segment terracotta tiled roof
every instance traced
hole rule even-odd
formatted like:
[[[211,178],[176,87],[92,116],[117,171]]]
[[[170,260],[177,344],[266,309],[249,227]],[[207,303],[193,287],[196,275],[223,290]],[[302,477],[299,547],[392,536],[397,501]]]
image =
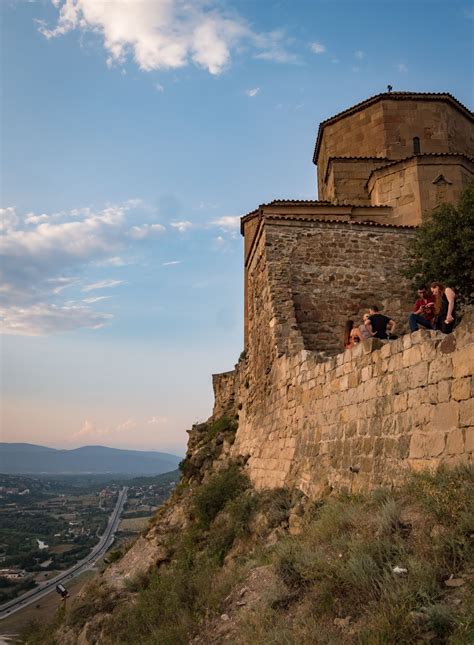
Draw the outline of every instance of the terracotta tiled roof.
[[[340,223],[352,225],[359,225],[392,228],[415,229],[418,227],[414,225],[405,225],[393,223],[378,222],[373,220],[359,220],[335,219],[313,218],[306,218],[312,222],[331,223]],[[288,220],[297,219],[304,219],[304,216],[296,214],[281,215],[273,214],[268,214],[265,218],[272,219]]]
[[[328,158],[328,161],[341,160],[346,160],[350,161],[355,160],[365,160],[369,161],[373,160],[378,161],[391,161],[387,157],[379,156],[344,156],[341,155],[337,156],[332,156]]]
[[[245,221],[255,215],[265,207],[274,206],[298,205],[307,206],[316,206],[345,207],[375,208],[387,208],[383,205],[371,205],[349,204],[336,204],[330,201],[320,200],[303,200],[281,199],[277,199],[270,202],[261,204],[255,209],[241,217],[241,221]]]
[[[416,154],[396,160],[394,160],[387,164],[379,168],[377,168],[372,171],[370,176],[379,170],[384,170],[394,165],[413,159],[417,159],[427,157],[463,157],[469,161],[474,162],[474,158],[467,155],[463,153],[442,152],[438,153],[420,153]]]
[[[470,110],[452,95],[448,93],[399,92],[386,92],[371,97],[321,122],[319,126],[313,157],[313,161],[316,165],[323,132],[325,126],[334,123],[340,119],[355,113],[381,100],[414,100],[437,101],[446,101],[452,104],[470,119],[474,119],[474,113]]]

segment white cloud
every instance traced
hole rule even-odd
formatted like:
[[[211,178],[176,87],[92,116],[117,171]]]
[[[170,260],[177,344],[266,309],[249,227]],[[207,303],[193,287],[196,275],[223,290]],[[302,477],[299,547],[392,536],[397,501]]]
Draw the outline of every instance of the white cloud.
[[[40,303],[25,307],[0,307],[0,332],[12,335],[23,335],[36,336],[68,331],[79,328],[85,328],[98,329],[109,323],[113,316],[109,314],[96,312],[87,307],[81,306],[60,306],[44,303]]]
[[[283,31],[276,31],[265,34],[255,34],[245,20],[235,12],[227,12],[214,0],[207,0],[191,3],[187,0],[157,0],[147,1],[127,0],[104,2],[96,0],[52,0],[53,5],[60,11],[56,25],[51,28],[41,21],[39,31],[48,39],[64,35],[72,31],[91,32],[101,37],[107,56],[107,65],[122,64],[131,56],[141,70],[173,69],[182,68],[191,62],[215,75],[221,73],[230,63],[231,53],[245,41],[256,49],[259,57],[288,63],[295,57],[285,51]]]
[[[177,265],[181,263],[181,261],[180,260],[176,260],[174,261],[170,261],[162,263],[162,266],[168,266]]]
[[[127,260],[119,256],[112,256],[114,257],[107,258],[103,260],[95,261],[93,265],[100,267],[120,267],[127,266],[133,264],[133,260],[129,259]]]
[[[146,224],[142,226],[135,226],[130,229],[129,234],[133,239],[140,240],[151,237],[155,237],[161,234],[165,231],[165,227],[160,224]]]
[[[137,423],[135,419],[131,418],[120,424],[112,426],[99,426],[95,424],[87,419],[84,422],[80,430],[72,435],[72,440],[81,439],[97,439],[114,436],[134,429],[137,427]]]
[[[260,89],[258,86],[257,88],[247,89],[246,92],[247,96],[252,97],[254,97],[259,93]]]
[[[124,284],[124,281],[120,280],[107,279],[95,283],[84,286],[82,289],[83,292],[89,292],[89,291],[115,287]]]
[[[76,327],[99,327],[110,318],[109,314],[101,314],[73,301],[61,302],[62,291],[80,286],[82,270],[99,266],[116,267],[128,264],[116,253],[132,243],[139,244],[141,240],[164,230],[161,224],[139,223],[130,231],[128,220],[133,214],[135,221],[141,216],[150,219],[150,213],[141,213],[135,209],[146,210],[141,200],[133,199],[118,205],[110,205],[100,211],[89,207],[56,213],[38,215],[29,212],[21,217],[12,206],[0,210],[3,234],[0,240],[0,267],[3,325],[3,330],[9,333],[41,333],[42,328],[48,334],[55,330],[62,331]],[[90,279],[90,283],[85,289],[107,288],[123,282],[118,281]]]
[[[18,224],[19,220],[14,207],[9,207],[5,208],[0,208],[0,232],[6,232],[14,230]]]
[[[148,424],[153,425],[160,425],[165,424],[169,421],[167,417],[160,417],[152,416],[147,422]]]
[[[286,46],[288,40],[283,30],[275,30],[275,31],[262,34],[253,34],[252,39],[255,45],[256,46],[264,50],[254,56],[258,59],[268,60],[279,63],[298,63],[300,58],[296,55],[287,51]]]
[[[176,222],[171,222],[170,225],[171,227],[176,229],[181,233],[183,233],[190,229],[193,225],[190,221],[180,221]]]
[[[26,215],[24,220],[26,225],[33,225],[38,224],[42,222],[48,221],[51,217],[45,214],[38,215],[32,212]]]
[[[212,220],[211,225],[219,227],[225,230],[235,231],[239,230],[240,226],[240,216],[223,216],[213,221]]]
[[[164,86],[157,82],[154,85],[155,89],[159,92],[164,92]]]
[[[362,50],[358,50],[354,52],[354,57],[359,60],[362,60],[366,56],[365,52],[361,51]]]
[[[402,73],[408,72],[408,68],[406,64],[402,63],[398,64],[397,63],[396,67],[399,72]]]
[[[90,297],[83,299],[83,302],[88,304],[92,304],[97,302],[112,298],[112,296],[108,295],[109,296],[104,296]]]
[[[324,53],[326,52],[326,48],[323,44],[318,42],[315,42],[310,44],[310,48],[313,53],[318,54]]]

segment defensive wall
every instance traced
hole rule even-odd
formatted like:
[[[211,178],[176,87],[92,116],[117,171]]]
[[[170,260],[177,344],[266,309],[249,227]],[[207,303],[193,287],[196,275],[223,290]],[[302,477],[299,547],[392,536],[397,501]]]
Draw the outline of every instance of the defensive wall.
[[[248,358],[240,360],[234,371],[214,376],[215,417],[234,412],[240,417],[234,445],[225,445],[223,458],[245,456],[248,475],[256,488],[288,486],[298,488],[313,498],[332,490],[359,490],[401,484],[408,471],[445,464],[472,463],[474,447],[474,313],[466,314],[453,334],[445,336],[441,333],[421,330],[392,341],[368,340],[352,349],[324,360],[319,353],[306,350],[277,357],[263,381],[252,381],[252,367]]]

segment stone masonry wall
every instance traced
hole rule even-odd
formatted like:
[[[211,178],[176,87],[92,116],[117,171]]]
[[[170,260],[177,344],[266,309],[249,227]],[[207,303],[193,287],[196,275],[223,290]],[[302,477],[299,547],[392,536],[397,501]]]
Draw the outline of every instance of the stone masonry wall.
[[[404,327],[407,312],[411,310],[412,302],[406,298],[410,293],[410,288],[400,271],[406,265],[408,254],[407,243],[413,233],[411,229],[372,226],[346,222],[334,223],[276,220],[266,222],[264,251],[269,293],[270,315],[276,335],[273,342],[277,343],[280,352],[288,352],[289,336],[293,333],[292,350],[303,349],[336,353],[340,350],[345,322],[349,317],[359,322],[371,304],[376,304],[388,315],[401,323],[400,330]],[[249,337],[252,346],[252,328],[260,338],[268,327],[263,319],[267,315],[260,302],[263,289],[257,283],[253,289],[260,300],[249,314],[252,326]],[[300,336],[299,347],[295,334]],[[253,296],[249,294],[249,304]]]
[[[368,157],[385,157],[392,160],[402,159],[413,155],[413,137],[420,137],[421,153],[463,153],[469,156],[474,156],[474,133],[471,119],[453,106],[442,101],[429,101],[420,99],[404,100],[385,99],[335,121],[325,125],[318,161],[318,191],[319,199],[330,199],[330,192],[326,182],[327,165],[331,157],[349,156]]]
[[[249,477],[257,488],[297,487],[313,498],[333,489],[353,491],[400,484],[408,471],[437,466],[472,462],[474,446],[474,315],[467,313],[458,328],[449,336],[422,330],[391,342],[372,339],[322,362],[320,354],[304,350],[292,355],[283,355],[276,359],[263,384],[249,378],[253,368],[248,359],[239,363],[234,374],[234,397],[239,416],[239,426],[234,444],[222,458],[246,456]]]

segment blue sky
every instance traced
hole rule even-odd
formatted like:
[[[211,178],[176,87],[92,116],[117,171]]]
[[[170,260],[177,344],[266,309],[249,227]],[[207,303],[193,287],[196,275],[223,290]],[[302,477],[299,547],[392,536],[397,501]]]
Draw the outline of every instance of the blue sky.
[[[261,203],[277,198],[308,199],[317,198],[312,154],[318,122],[384,89],[390,83],[398,91],[448,91],[469,107],[473,104],[473,3],[454,0],[363,0],[221,1],[60,0],[29,2],[3,0],[2,11],[2,284],[1,288],[3,439],[66,447],[89,444],[183,452],[190,424],[208,417],[212,407],[211,373],[232,369],[242,348],[242,242],[237,219]]]

